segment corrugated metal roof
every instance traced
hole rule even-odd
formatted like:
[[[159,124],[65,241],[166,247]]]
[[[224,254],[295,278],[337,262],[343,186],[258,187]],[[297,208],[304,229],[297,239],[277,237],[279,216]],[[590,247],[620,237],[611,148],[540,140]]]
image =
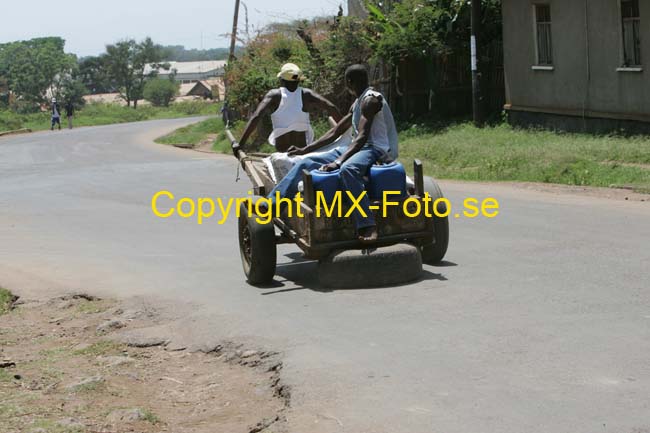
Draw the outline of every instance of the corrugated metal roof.
[[[166,72],[163,68],[158,72],[161,74],[166,74],[175,69],[178,74],[186,74],[205,73],[216,70],[223,69],[228,62],[224,60],[220,60],[218,61],[204,61],[182,62],[165,62],[170,65],[170,69]],[[149,63],[145,69],[145,73],[149,73],[151,70]]]

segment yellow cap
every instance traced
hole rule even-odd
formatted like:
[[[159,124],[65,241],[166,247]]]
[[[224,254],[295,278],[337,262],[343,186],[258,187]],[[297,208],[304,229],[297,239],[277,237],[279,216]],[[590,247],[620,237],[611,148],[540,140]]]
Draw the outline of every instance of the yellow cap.
[[[277,75],[277,77],[282,79],[286,81],[298,81],[302,79],[303,75],[301,69],[296,65],[292,63],[287,63],[282,66],[280,71]]]

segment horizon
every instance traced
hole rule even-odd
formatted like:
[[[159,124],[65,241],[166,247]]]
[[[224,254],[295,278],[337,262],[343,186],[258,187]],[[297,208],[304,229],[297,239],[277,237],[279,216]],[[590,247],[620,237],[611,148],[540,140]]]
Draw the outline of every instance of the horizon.
[[[136,3],[125,0],[114,0],[110,10],[104,10],[99,14],[80,0],[67,0],[64,6],[52,9],[46,0],[28,0],[17,4],[13,2],[8,8],[9,19],[0,28],[0,43],[5,43],[42,37],[57,36],[65,39],[65,51],[74,54],[79,58],[98,55],[104,52],[106,45],[125,39],[142,40],[148,36],[157,44],[166,46],[181,45],[187,50],[229,48],[230,38],[226,35],[231,32],[234,1],[212,2],[201,0],[189,7],[180,8],[169,0],[158,1],[144,0]],[[278,0],[272,9],[267,8],[268,3],[261,0],[246,0],[240,8],[239,21],[240,30],[245,26],[245,4],[248,8],[249,26],[251,33],[274,22],[286,22],[298,19],[310,19],[318,16],[335,15],[340,4],[347,10],[347,1],[323,0],[303,0],[299,9],[291,8],[292,3],[288,0]],[[196,16],[209,18],[202,22]],[[44,13],[33,14],[33,10],[40,10]],[[128,11],[128,15],[123,14],[124,9]],[[20,25],[27,21],[28,26]],[[58,25],[62,22],[71,24]]]

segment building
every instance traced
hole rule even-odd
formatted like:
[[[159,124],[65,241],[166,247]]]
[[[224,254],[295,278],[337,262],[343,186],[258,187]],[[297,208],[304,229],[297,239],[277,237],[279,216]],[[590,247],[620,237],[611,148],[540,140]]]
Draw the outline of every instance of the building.
[[[221,101],[225,95],[225,90],[223,78],[214,78],[207,80],[202,80],[192,83],[180,84],[179,95],[181,97],[193,97],[208,98],[217,101]]]
[[[506,93],[506,110],[511,123],[519,125],[534,125],[572,131],[608,132],[614,130],[623,130],[631,132],[650,132],[650,0],[502,0]]]
[[[175,73],[175,80],[183,84],[194,83],[203,80],[211,79],[224,76],[226,61],[222,60],[220,61],[204,61],[182,62],[166,62],[171,67],[167,70],[160,68],[158,71],[158,77],[163,78],[168,78],[170,74]],[[145,69],[145,73],[149,73],[152,70],[149,64]]]

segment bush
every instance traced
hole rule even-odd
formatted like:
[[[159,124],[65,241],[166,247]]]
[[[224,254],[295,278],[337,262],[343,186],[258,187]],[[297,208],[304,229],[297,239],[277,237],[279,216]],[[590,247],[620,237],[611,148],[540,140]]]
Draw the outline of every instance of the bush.
[[[22,116],[19,115],[10,111],[0,111],[0,131],[12,130],[21,129],[23,126],[23,121]]]
[[[143,95],[144,99],[148,101],[155,106],[162,106],[167,107],[174,98],[178,92],[179,87],[177,83],[167,79],[152,79],[147,81],[144,87]]]
[[[249,43],[244,52],[239,58],[227,65],[227,80],[229,84],[229,100],[230,108],[245,116],[254,109],[265,94],[271,89],[278,86],[278,80],[276,76],[282,64],[289,62],[298,64],[306,74],[308,80],[303,84],[309,88],[310,57],[304,44],[296,35],[286,35],[282,33],[267,32],[259,35]]]

